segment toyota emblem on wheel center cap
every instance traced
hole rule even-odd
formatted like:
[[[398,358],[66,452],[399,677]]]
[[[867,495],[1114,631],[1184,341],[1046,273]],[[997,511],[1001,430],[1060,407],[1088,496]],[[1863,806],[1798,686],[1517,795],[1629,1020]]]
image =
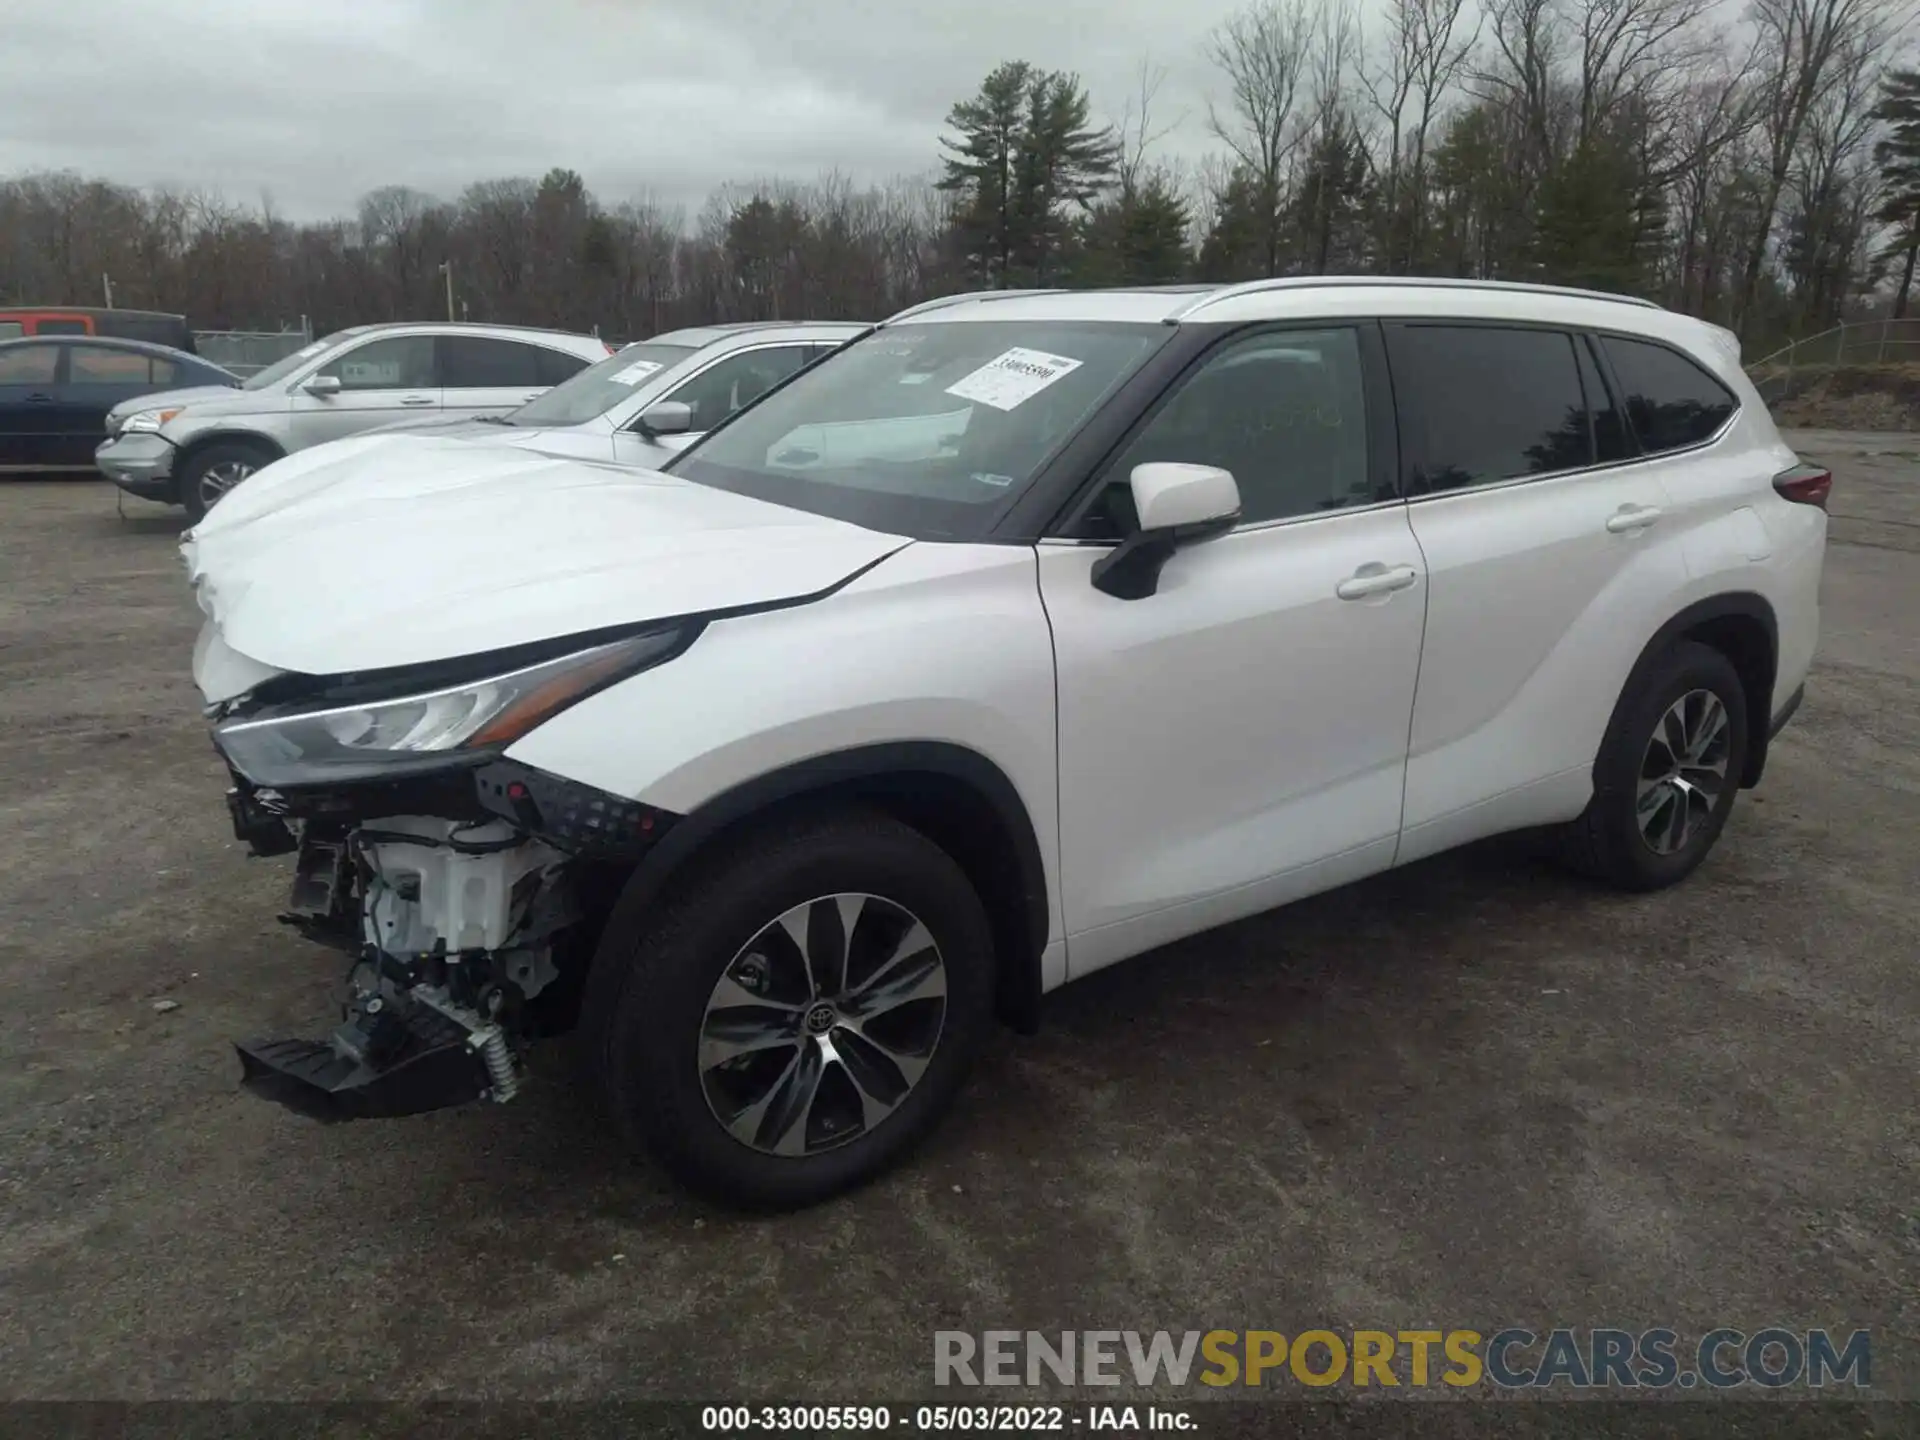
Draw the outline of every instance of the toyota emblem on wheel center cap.
[[[833,1028],[837,1021],[837,1014],[832,1006],[825,1004],[817,1004],[807,1012],[804,1023],[808,1032],[816,1036],[824,1034]]]

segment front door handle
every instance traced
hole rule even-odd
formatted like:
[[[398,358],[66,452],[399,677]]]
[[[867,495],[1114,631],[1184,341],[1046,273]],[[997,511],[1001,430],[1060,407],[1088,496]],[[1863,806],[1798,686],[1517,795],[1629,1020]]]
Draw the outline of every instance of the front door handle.
[[[1358,568],[1352,576],[1338,584],[1335,592],[1342,600],[1356,600],[1390,593],[1412,586],[1419,576],[1413,566],[1403,565],[1389,567],[1379,562],[1370,562]]]
[[[422,395],[410,395],[403,398],[401,402],[402,406],[416,407],[433,405],[437,403],[434,397]]]
[[[54,398],[51,394],[39,393],[32,393],[24,396],[24,404],[54,404]]]
[[[1656,507],[1627,504],[1621,506],[1606,522],[1606,529],[1611,533],[1630,533],[1646,529],[1662,518],[1663,511]]]

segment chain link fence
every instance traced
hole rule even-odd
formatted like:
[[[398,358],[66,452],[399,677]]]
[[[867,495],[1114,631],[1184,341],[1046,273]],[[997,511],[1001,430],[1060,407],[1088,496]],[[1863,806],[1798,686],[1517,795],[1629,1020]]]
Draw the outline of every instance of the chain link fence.
[[[1920,364],[1920,319],[1880,319],[1846,323],[1792,343],[1749,364],[1745,367],[1763,398],[1773,405],[1820,384],[1839,369]]]
[[[299,329],[270,332],[220,331],[195,331],[194,336],[196,350],[202,357],[244,379],[270,366],[308,344],[313,339],[310,326]]]

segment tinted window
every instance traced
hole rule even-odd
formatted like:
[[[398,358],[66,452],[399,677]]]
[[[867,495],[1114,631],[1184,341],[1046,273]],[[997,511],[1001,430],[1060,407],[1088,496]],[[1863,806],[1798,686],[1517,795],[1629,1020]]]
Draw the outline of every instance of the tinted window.
[[[339,377],[345,390],[434,388],[438,383],[435,377],[435,342],[432,336],[406,336],[376,340],[347,351],[316,372]]]
[[[96,346],[74,346],[69,353],[69,382],[78,385],[100,384],[107,385],[144,385],[150,380],[150,359],[142,352],[117,350]]]
[[[443,337],[443,385],[456,388],[515,388],[525,390],[542,388],[549,383],[543,377],[541,358],[545,352],[534,346],[490,338],[469,336]]]
[[[541,386],[553,386],[566,381],[586,367],[588,362],[585,357],[541,347],[532,347],[535,351]]]
[[[1641,446],[1649,452],[1667,451],[1702,443],[1718,432],[1736,408],[1733,395],[1718,381],[1693,362],[1663,345],[1609,336],[1601,340],[1625,395],[1628,414]]]
[[[36,334],[41,335],[75,335],[91,333],[86,321],[69,319],[43,319],[36,323]]]
[[[804,346],[782,346],[751,350],[722,359],[663,398],[688,404],[693,410],[692,431],[708,431],[798,370],[805,363],[807,352]]]
[[[1232,472],[1240,492],[1243,523],[1285,518],[1370,503],[1375,499],[1369,477],[1364,390],[1358,335],[1344,329],[1272,332],[1226,345],[1186,379],[1126,446],[1109,470],[1110,481],[1087,530],[1096,535],[1122,535],[1134,528],[1129,480],[1133,467],[1154,461],[1214,465]]]
[[[0,340],[19,338],[24,335],[24,327],[21,321],[0,321]]]
[[[1610,390],[1603,380],[1590,349],[1590,340],[1582,339],[1575,342],[1582,386],[1592,421],[1598,463],[1608,463],[1629,458],[1632,452],[1623,420]]]
[[[1570,469],[1593,463],[1593,444],[1571,335],[1543,330],[1407,325],[1389,330],[1390,356],[1414,491],[1427,493]]]
[[[154,356],[151,362],[150,380],[157,385],[167,386],[181,383],[179,366],[171,360]],[[208,383],[218,383],[214,375],[202,375],[201,379]]]
[[[50,385],[54,382],[59,354],[56,346],[25,345],[0,349],[0,385]]]

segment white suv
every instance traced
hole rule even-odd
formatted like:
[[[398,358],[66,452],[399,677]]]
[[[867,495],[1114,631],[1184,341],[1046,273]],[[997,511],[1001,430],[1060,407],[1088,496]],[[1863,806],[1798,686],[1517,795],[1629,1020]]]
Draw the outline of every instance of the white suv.
[[[249,1086],[329,1118],[401,1113],[516,1092],[531,1038],[581,1020],[619,1123],[695,1187],[745,1203],[800,1205],[874,1174],[932,1126],[959,1087],[991,1014],[1032,1027],[1043,992],[1155,946],[1500,831],[1557,826],[1578,866],[1630,890],[1668,886],[1699,865],[1798,699],[1814,648],[1830,479],[1784,446],[1723,331],[1633,300],[1534,287],[1306,279],[1201,290],[963,295],[905,312],[793,378],[656,473],[428,439],[302,473],[303,456],[229,497],[185,544],[207,621],[194,666],[232,776],[235,831],[261,854],[299,852],[289,919],[356,957],[343,1023],[326,1041],[251,1041],[241,1049]]]

